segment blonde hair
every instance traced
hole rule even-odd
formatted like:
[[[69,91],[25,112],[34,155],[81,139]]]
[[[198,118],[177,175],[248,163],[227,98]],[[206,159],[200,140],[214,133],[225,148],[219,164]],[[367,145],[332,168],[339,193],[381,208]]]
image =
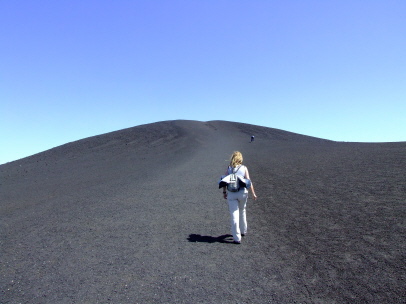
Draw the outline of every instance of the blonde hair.
[[[242,164],[243,160],[243,156],[242,155],[239,151],[235,151],[232,155],[230,159],[230,166],[234,168]]]

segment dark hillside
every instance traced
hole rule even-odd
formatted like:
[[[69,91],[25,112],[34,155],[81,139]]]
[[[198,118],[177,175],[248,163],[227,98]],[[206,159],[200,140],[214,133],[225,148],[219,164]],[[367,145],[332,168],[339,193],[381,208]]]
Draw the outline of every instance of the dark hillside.
[[[77,141],[10,163],[0,166],[0,284],[1,288],[0,303],[353,303],[405,303],[405,287],[406,143],[363,144],[334,142],[264,127],[223,121],[200,122],[194,121],[166,121],[127,129]],[[230,232],[228,208],[217,186],[218,177],[225,172],[230,154],[236,150],[242,151],[259,198],[256,202],[249,200],[248,215],[249,232],[240,246],[232,244],[227,236]],[[250,135],[255,135],[255,142],[249,143]]]

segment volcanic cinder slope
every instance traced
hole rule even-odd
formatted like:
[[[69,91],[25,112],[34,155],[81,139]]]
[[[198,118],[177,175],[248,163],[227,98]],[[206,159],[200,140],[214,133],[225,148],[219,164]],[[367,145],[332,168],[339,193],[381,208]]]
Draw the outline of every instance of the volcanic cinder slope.
[[[191,121],[166,121],[127,129],[77,141],[13,162],[0,166],[0,200],[1,254],[0,303],[405,303],[405,273],[406,143],[339,143],[253,125],[220,121],[203,122]],[[259,199],[249,200],[247,212],[249,231],[240,246],[231,243],[228,208],[216,183],[227,167],[229,157],[234,150],[242,151]],[[251,134],[256,136],[255,142],[249,143]]]

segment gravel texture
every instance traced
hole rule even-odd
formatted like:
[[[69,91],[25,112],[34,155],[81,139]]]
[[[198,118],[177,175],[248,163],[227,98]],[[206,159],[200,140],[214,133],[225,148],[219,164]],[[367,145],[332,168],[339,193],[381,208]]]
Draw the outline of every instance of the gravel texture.
[[[346,143],[329,141],[259,126],[221,121],[200,122],[178,120],[144,125],[77,141],[13,162],[0,166],[0,303],[406,303],[406,224],[406,143]],[[247,210],[249,230],[241,245],[233,245],[230,230],[228,208],[217,183],[227,166],[230,155],[235,149],[242,152],[258,196],[258,201],[249,200]],[[255,141],[250,143],[250,135],[255,135]]]

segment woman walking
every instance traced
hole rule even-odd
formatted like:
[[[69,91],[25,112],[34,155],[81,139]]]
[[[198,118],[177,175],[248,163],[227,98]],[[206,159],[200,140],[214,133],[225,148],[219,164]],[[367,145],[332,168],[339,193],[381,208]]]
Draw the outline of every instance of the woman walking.
[[[234,243],[239,244],[241,243],[241,236],[244,236],[247,232],[246,210],[246,206],[248,197],[248,191],[244,184],[237,192],[226,191],[226,186],[223,187],[223,193],[224,199],[227,199],[229,205],[229,209],[231,218],[231,227]],[[250,180],[248,169],[246,166],[242,165],[243,159],[242,155],[238,150],[231,155],[230,165],[227,167],[226,176],[234,173],[239,176],[246,180]],[[254,200],[258,199],[257,198],[252,182],[250,187]]]

